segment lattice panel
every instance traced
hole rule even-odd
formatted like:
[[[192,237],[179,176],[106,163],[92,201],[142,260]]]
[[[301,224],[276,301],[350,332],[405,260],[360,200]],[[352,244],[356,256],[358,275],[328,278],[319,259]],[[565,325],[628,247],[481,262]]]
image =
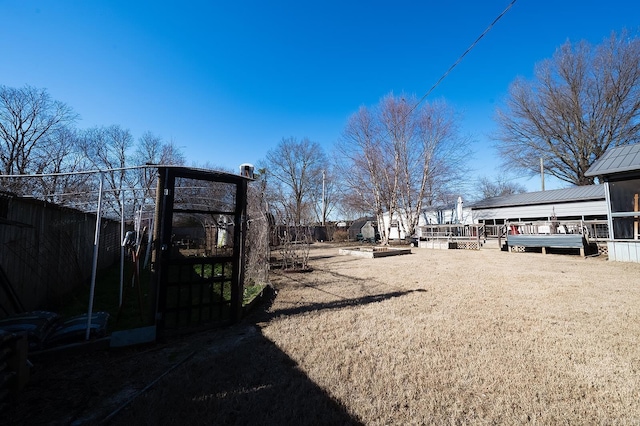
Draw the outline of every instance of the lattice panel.
[[[608,246],[605,242],[605,244],[599,244],[597,245],[598,249],[598,254],[601,255],[608,255]]]
[[[474,250],[480,250],[480,245],[478,241],[458,241],[457,244],[457,249]]]

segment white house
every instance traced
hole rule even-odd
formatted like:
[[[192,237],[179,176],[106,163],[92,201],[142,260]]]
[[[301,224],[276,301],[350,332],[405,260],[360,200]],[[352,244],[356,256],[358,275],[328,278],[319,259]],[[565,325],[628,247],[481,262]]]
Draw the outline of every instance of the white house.
[[[458,201],[454,204],[449,205],[437,206],[423,208],[418,220],[418,226],[445,224],[461,224],[465,225],[474,223],[473,220],[472,209],[464,206],[462,198],[458,196]],[[390,224],[390,239],[404,239],[410,237],[406,228],[408,221],[405,213],[401,218],[397,216],[404,213],[400,212],[393,215],[393,219],[389,225],[389,214],[385,213],[383,218],[384,220],[385,229],[388,229]]]

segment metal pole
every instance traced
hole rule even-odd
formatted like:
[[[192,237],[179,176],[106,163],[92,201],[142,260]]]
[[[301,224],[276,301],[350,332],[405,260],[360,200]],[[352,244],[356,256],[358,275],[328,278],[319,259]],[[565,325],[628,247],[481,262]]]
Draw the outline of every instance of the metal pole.
[[[325,210],[325,172],[326,171],[322,170],[322,226],[326,225],[325,224],[326,213]]]
[[[125,248],[122,244],[120,250],[120,277],[119,300],[119,307],[123,306],[122,305],[123,299],[124,273]],[[121,221],[120,232],[121,230],[120,241],[123,242],[125,233],[124,212],[124,190],[121,190]]]
[[[162,223],[164,212],[164,194],[168,173],[166,168],[157,168],[156,195],[152,231],[150,231],[149,242],[150,255],[151,287],[149,294],[149,305],[150,323],[157,325],[160,319],[159,314],[160,301],[159,294],[160,290],[159,275],[158,269],[161,256],[161,245]]]
[[[540,165],[541,183],[541,190],[544,191],[545,191],[544,172],[544,166],[543,157],[540,157]]]
[[[609,182],[605,180],[604,184],[605,194],[605,199],[607,202],[607,220],[608,234],[607,239],[612,241],[615,237],[613,225],[612,210],[610,193]]]
[[[94,247],[91,282],[89,302],[87,325],[85,340],[89,340],[90,334],[94,300],[95,286],[97,267],[101,221],[102,199],[103,185],[104,177],[102,171],[100,175],[99,196],[96,217],[96,224],[94,240]]]

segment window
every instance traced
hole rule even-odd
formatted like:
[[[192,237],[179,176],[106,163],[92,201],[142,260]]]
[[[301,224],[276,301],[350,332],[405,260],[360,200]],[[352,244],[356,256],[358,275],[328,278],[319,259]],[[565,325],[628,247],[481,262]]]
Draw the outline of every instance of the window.
[[[613,235],[614,239],[637,239],[640,235],[640,228],[639,224],[640,210],[639,206],[640,200],[640,179],[629,179],[631,180],[609,182],[609,188],[613,227]]]

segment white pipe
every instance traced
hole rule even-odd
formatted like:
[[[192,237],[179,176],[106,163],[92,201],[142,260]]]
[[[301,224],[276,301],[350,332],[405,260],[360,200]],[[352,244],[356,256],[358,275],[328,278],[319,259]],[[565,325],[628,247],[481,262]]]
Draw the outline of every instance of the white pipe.
[[[150,261],[151,253],[153,238],[153,219],[148,219],[148,223],[147,242],[145,258],[143,265],[143,269],[145,269]]]
[[[142,223],[142,216],[144,204],[144,198],[138,212],[138,219],[136,225],[136,247],[140,246],[142,241],[142,237],[141,232],[143,228]]]
[[[91,282],[89,302],[87,325],[85,340],[89,340],[90,334],[94,300],[95,286],[97,270],[97,266],[99,247],[99,242],[101,222],[102,206],[102,192],[104,177],[103,173],[100,173],[100,180],[98,202],[96,217],[96,224],[94,242],[94,247]]]
[[[121,244],[120,251],[120,272],[119,305],[117,306],[121,307],[123,302],[123,297],[124,275],[125,247]],[[121,229],[120,241],[124,241],[125,230],[124,215],[124,189],[121,192],[121,222],[120,231]]]
[[[325,226],[325,215],[326,217],[325,210],[326,206],[325,205],[325,170],[322,170],[322,209],[321,213],[322,215],[321,222],[322,226]]]

